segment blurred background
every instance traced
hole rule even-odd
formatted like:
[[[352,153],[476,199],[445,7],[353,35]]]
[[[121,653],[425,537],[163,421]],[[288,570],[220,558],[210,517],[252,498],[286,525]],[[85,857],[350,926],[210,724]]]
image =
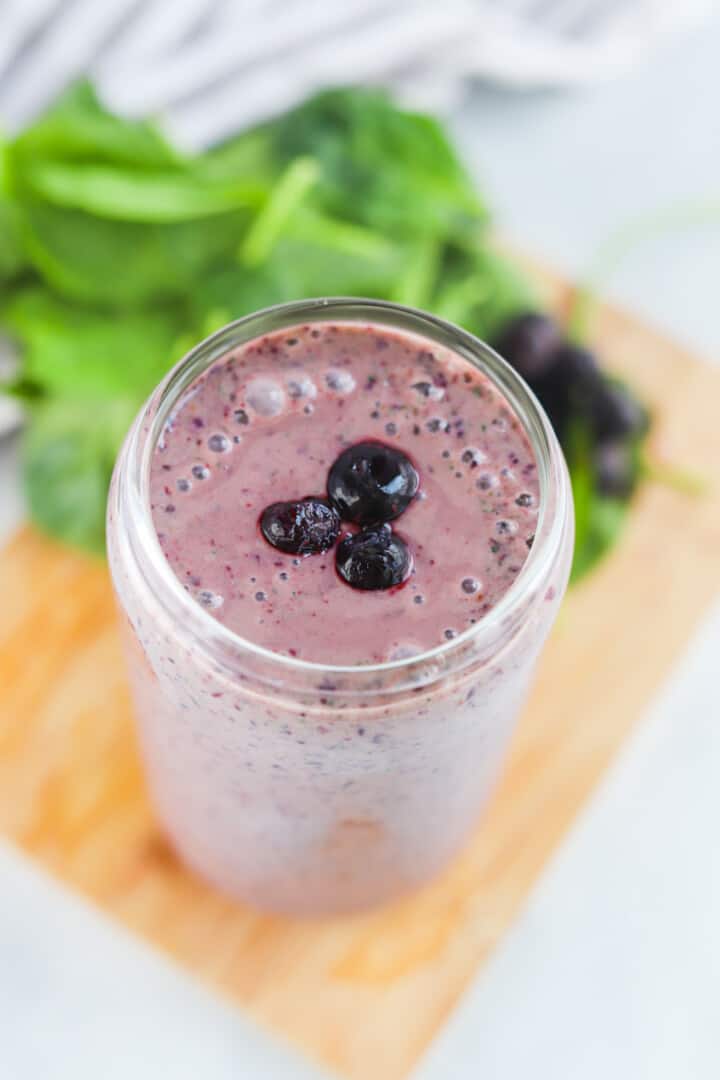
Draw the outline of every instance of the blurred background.
[[[304,293],[355,291],[418,303],[497,340],[519,314],[540,305],[508,250],[521,252],[620,304],[714,364],[720,361],[717,296],[720,273],[720,12],[709,0],[443,0],[344,0],[0,0],[0,381],[0,539],[7,540],[30,513],[45,531],[76,547],[101,547],[105,490],[117,444],[145,393],[194,340],[244,311]],[[422,1078],[618,1077],[709,1080],[720,1072],[720,937],[716,923],[720,881],[715,830],[719,757],[714,684],[720,621],[716,610],[647,712],[643,725],[534,891],[527,908],[421,1066]],[[34,874],[14,849],[0,847],[0,1075],[14,1078],[176,1075],[303,1077],[312,1073],[241,1019]],[[645,445],[644,402],[630,385],[626,399],[639,407],[592,446],[596,504],[628,503],[641,479],[634,452]],[[304,277],[280,272],[277,243],[304,243],[307,220],[292,214],[304,201],[335,260],[303,251]],[[608,446],[625,454],[608,488],[600,464]],[[318,91],[355,88],[330,109],[312,104]],[[180,230],[167,249],[143,246],[166,227]],[[218,237],[209,255],[196,255],[195,235],[210,233]],[[122,362],[141,342],[142,372]],[[405,118],[409,109],[433,118],[417,129]],[[278,214],[296,229],[280,236]]]

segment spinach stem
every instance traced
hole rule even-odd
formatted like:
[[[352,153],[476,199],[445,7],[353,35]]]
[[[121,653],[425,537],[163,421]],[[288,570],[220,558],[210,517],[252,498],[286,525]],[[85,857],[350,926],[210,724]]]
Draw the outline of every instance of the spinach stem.
[[[318,162],[310,157],[298,157],[291,163],[275,187],[272,194],[249,229],[240,250],[240,260],[248,266],[257,266],[268,258],[286,222],[303,200],[311,188],[316,183],[320,170]]]
[[[640,465],[640,475],[644,481],[655,483],[685,495],[696,497],[706,495],[708,491],[708,483],[705,477],[694,471],[662,461],[651,460],[644,456]]]

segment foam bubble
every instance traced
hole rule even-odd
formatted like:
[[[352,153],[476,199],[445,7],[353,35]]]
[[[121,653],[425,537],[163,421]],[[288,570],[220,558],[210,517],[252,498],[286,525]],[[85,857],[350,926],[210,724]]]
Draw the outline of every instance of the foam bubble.
[[[311,399],[317,396],[317,388],[314,382],[306,375],[301,374],[292,376],[287,379],[286,386],[288,396],[293,399]]]
[[[487,491],[497,487],[499,484],[499,479],[494,473],[483,473],[476,482],[476,487],[482,491]]]
[[[473,469],[487,461],[487,457],[483,451],[476,447],[469,446],[464,449],[461,456],[462,463]]]
[[[223,596],[210,590],[204,589],[197,592],[197,599],[201,605],[211,610],[215,610],[221,607],[225,601]]]
[[[282,411],[285,405],[285,394],[282,387],[275,381],[271,379],[259,377],[252,380],[248,385],[246,392],[246,402],[258,415],[270,417],[277,415]]]
[[[214,433],[209,438],[207,444],[209,450],[215,453],[225,453],[231,450],[231,443],[227,436],[221,433]]]
[[[340,369],[331,369],[326,372],[325,378],[327,386],[332,390],[338,393],[345,394],[349,394],[355,389],[356,383],[354,378],[350,372]]]

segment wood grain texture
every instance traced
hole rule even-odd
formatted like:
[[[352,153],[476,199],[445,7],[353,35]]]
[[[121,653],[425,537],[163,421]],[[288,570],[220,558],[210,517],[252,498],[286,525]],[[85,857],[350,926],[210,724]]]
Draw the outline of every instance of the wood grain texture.
[[[645,488],[620,545],[603,566],[569,595],[542,662],[532,700],[521,722],[507,771],[471,846],[442,878],[407,901],[365,916],[310,924],[265,916],[241,908],[211,890],[180,868],[155,827],[144,792],[134,739],[106,568],[61,549],[26,528],[0,559],[0,829],[54,874],[327,1065],[351,1080],[397,1080],[406,1075],[466,984],[518,912],[537,875],[720,588],[720,425],[720,373],[621,313],[604,308],[596,335],[604,354],[651,402],[657,415],[656,449],[706,478],[707,494],[696,499],[656,485]],[[562,284],[545,279],[549,296],[557,307],[567,298]]]

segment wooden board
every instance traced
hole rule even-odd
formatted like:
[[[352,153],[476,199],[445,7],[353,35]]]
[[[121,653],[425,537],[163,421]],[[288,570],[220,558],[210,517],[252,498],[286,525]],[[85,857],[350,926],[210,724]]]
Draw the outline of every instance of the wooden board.
[[[138,764],[106,569],[23,530],[0,559],[0,829],[54,874],[331,1068],[351,1080],[397,1080],[406,1075],[470,979],[518,912],[539,872],[720,587],[720,423],[720,374],[625,315],[605,308],[600,315],[598,342],[605,356],[639,388],[658,412],[656,444],[668,458],[706,477],[708,493],[695,498],[655,485],[644,490],[621,544],[606,564],[569,596],[543,660],[532,700],[523,718],[505,777],[472,844],[441,879],[409,900],[362,917],[308,924],[261,916],[220,897],[182,869],[164,845],[150,815]],[[556,305],[567,297],[560,283],[548,284]]]

